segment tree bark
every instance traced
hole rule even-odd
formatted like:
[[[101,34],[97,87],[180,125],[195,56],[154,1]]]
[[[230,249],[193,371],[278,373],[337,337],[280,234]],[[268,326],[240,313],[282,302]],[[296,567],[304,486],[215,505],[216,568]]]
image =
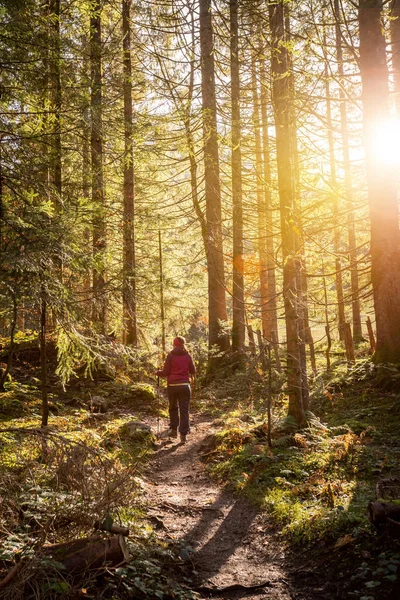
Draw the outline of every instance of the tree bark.
[[[48,383],[47,368],[46,341],[46,331],[47,309],[47,303],[44,286],[43,284],[41,289],[40,324],[40,331],[39,333],[40,349],[41,377],[42,414],[41,427],[47,427],[49,414],[48,398],[47,387]]]
[[[231,36],[230,53],[231,79],[232,127],[232,152],[231,157],[232,179],[232,197],[233,261],[232,338],[232,351],[243,351],[245,340],[245,316],[244,293],[244,270],[243,247],[243,218],[242,195],[242,172],[241,139],[240,92],[238,30],[238,0],[230,0],[230,32]]]
[[[3,169],[2,146],[3,141],[0,134],[0,252],[4,251],[3,250],[3,221],[5,217],[5,211],[3,199]]]
[[[261,318],[263,339],[267,339],[268,329],[269,324],[268,319],[268,281],[267,248],[266,242],[267,234],[267,220],[263,176],[260,118],[260,102],[258,92],[258,87],[255,52],[253,50],[251,62],[251,80],[253,100],[253,115],[252,119],[253,123],[254,136],[256,193],[257,201],[258,247],[259,269]]]
[[[290,23],[290,5],[284,2],[284,32],[287,48],[288,89],[289,95],[287,101],[287,107],[289,122],[290,150],[293,173],[293,221],[296,225],[293,232],[294,240],[294,246],[297,257],[295,262],[297,295],[296,299],[298,319],[297,325],[298,331],[298,340],[302,403],[304,412],[309,410],[310,400],[307,375],[306,332],[309,325],[308,308],[308,282],[307,282],[304,246],[303,226],[301,213],[300,174],[300,166],[297,135],[297,122],[295,106],[295,83],[292,56],[292,41]]]
[[[269,130],[268,107],[269,102],[267,84],[268,81],[265,60],[261,58],[260,65],[261,95],[260,94],[261,106],[262,136],[263,158],[263,169],[266,221],[265,225],[266,231],[267,273],[267,298],[266,325],[265,338],[271,343],[274,339],[278,344],[277,292],[276,290],[275,257],[272,204],[271,189],[272,185],[271,178],[270,143]]]
[[[127,345],[137,346],[136,300],[135,255],[135,226],[134,203],[134,176],[133,143],[132,137],[133,133],[132,83],[131,40],[130,14],[131,0],[122,0],[122,9],[123,50],[124,98],[124,192],[123,215],[123,300],[124,340]]]
[[[229,336],[224,332],[223,325],[227,320],[223,246],[219,160],[216,105],[214,54],[213,32],[211,18],[211,0],[199,0],[200,16],[201,83],[203,122],[205,193],[206,205],[207,241],[208,293],[209,335],[209,348],[216,347],[221,351],[226,351],[229,347]]]
[[[61,75],[60,63],[61,59],[60,28],[60,0],[49,0],[49,25],[50,33],[49,38],[50,42],[49,65],[49,81],[50,85],[49,94],[49,98],[52,112],[53,112],[50,150],[49,181],[52,187],[53,204],[55,208],[55,220],[63,211],[62,188],[62,124],[61,120],[62,100]],[[63,269],[63,240],[60,236],[55,252],[54,261],[57,267],[57,277],[62,284],[64,278]],[[54,330],[56,326],[57,313],[53,310],[49,310],[49,320]],[[60,305],[59,310],[59,317],[63,320],[64,307]]]
[[[196,157],[196,152],[194,136],[191,122],[195,72],[196,41],[195,28],[195,21],[194,10],[191,10],[191,56],[188,94],[188,98],[184,114],[184,122],[190,169],[190,175],[192,202],[195,212],[199,222],[206,256],[208,251],[208,239],[206,218],[199,202],[198,183],[198,167]],[[176,102],[173,90],[169,83],[171,94]]]
[[[330,352],[332,344],[330,329],[329,317],[328,308],[328,302],[327,283],[326,281],[324,264],[322,261],[322,275],[324,295],[324,300],[325,322],[325,330],[327,338],[326,358],[327,364],[327,370],[329,371],[331,366],[330,359]]]
[[[392,18],[390,22],[391,50],[392,70],[393,68],[395,98],[396,112],[397,116],[400,116],[400,0],[392,0],[390,9]]]
[[[51,178],[56,194],[55,204],[57,209],[61,210],[62,180],[62,158],[61,135],[61,119],[62,97],[60,66],[61,53],[60,44],[60,0],[50,0],[49,4],[50,22],[50,38],[51,42],[50,65],[50,77],[51,85],[50,89],[52,109],[54,114],[53,119],[51,168]]]
[[[350,323],[345,322],[345,328],[344,326],[345,337],[345,342],[346,356],[348,363],[353,363],[355,362],[355,358],[354,345],[352,336]]]
[[[286,330],[287,358],[287,373],[289,404],[289,415],[295,418],[298,425],[303,425],[305,418],[301,391],[302,385],[299,357],[296,273],[296,249],[295,234],[293,226],[294,220],[294,201],[293,168],[291,161],[291,141],[290,116],[286,106],[290,98],[290,84],[288,74],[288,68],[287,49],[285,45],[284,6],[284,0],[280,0],[276,3],[268,5],[271,34],[271,66],[273,86],[273,100],[276,135],[276,142],[282,242],[283,264],[283,290]]]
[[[17,325],[18,316],[17,299],[16,295],[14,291],[12,291],[13,309],[13,315],[10,327],[10,347],[7,359],[6,369],[0,371],[0,393],[4,393],[6,391],[4,385],[7,379],[7,377],[11,369],[12,365],[13,358],[15,346],[15,332]]]
[[[332,112],[329,79],[328,58],[325,52],[324,76],[325,80],[326,110],[326,119],[329,155],[330,171],[330,183],[332,191],[333,235],[333,247],[335,255],[335,279],[338,315],[338,331],[340,340],[344,341],[345,310],[343,289],[342,266],[340,257],[341,245],[339,210],[339,196],[336,167],[335,149],[333,133]],[[324,29],[324,48],[326,48],[326,33]]]
[[[81,84],[84,91],[84,104],[82,112],[81,126],[82,144],[82,168],[81,175],[82,196],[87,204],[89,200],[91,191],[91,166],[90,162],[91,158],[90,141],[91,132],[90,115],[89,86],[89,62],[87,58],[87,52],[83,52],[83,56],[81,76]],[[83,289],[86,306],[86,312],[89,319],[89,312],[92,283],[92,274],[90,269],[87,269],[84,274],[83,283]],[[86,225],[83,233],[86,246],[88,249],[93,248],[92,237],[92,232],[89,226]],[[83,44],[83,49],[86,49],[87,39]]]
[[[375,337],[372,325],[372,323],[369,316],[368,317],[366,321],[367,329],[370,343],[371,353],[374,353],[376,346]]]
[[[256,347],[254,333],[253,329],[251,324],[248,324],[247,327],[249,343],[249,346],[251,354],[254,356],[256,355]]]
[[[164,283],[162,251],[162,240],[161,229],[158,233],[159,251],[159,273],[160,295],[160,308],[161,330],[161,342],[164,360],[166,353],[166,346],[165,323],[165,316],[164,293]]]
[[[385,40],[382,33],[381,24],[382,1],[360,0],[359,9],[360,47],[360,70],[362,82],[362,94],[364,137],[367,165],[367,176],[371,231],[371,274],[376,320],[376,329],[377,337],[374,358],[375,362],[400,362],[400,241],[398,205],[397,193],[394,175],[390,166],[382,163],[374,152],[374,132],[376,125],[387,120],[389,116],[389,95]]]
[[[90,19],[90,51],[91,73],[91,140],[92,184],[93,222],[93,252],[95,264],[93,275],[93,303],[92,318],[95,326],[99,332],[104,334],[106,329],[105,269],[104,263],[106,244],[105,205],[103,162],[102,96],[102,51],[101,28],[101,0],[95,0],[92,5]]]
[[[345,185],[347,216],[347,223],[350,265],[351,291],[352,318],[353,330],[353,338],[355,342],[359,342],[363,339],[362,332],[359,292],[359,283],[357,261],[357,248],[353,199],[353,191],[351,171],[349,138],[346,99],[344,89],[345,83],[344,74],[342,44],[341,36],[340,19],[339,0],[334,0],[335,20],[336,52],[338,69],[339,87],[340,117],[340,122],[343,153],[343,164],[345,180]]]

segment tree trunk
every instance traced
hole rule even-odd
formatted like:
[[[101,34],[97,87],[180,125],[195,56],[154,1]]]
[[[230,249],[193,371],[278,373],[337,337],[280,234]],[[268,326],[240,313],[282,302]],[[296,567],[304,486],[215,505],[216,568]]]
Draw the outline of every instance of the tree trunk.
[[[290,99],[290,84],[288,74],[287,49],[285,45],[284,10],[284,0],[280,0],[276,3],[268,5],[271,34],[271,47],[272,53],[271,66],[273,85],[273,101],[275,121],[277,158],[281,224],[283,263],[283,290],[286,330],[287,356],[287,372],[289,403],[289,415],[295,418],[298,425],[303,425],[305,418],[301,390],[302,386],[299,357],[296,273],[296,249],[295,234],[293,226],[294,220],[294,201],[293,168],[291,161],[291,142],[290,119],[287,104]]]
[[[368,315],[366,322],[369,339],[370,343],[371,353],[374,353],[376,346],[375,337],[370,317]]]
[[[295,264],[296,273],[297,307],[298,321],[297,325],[299,338],[298,340],[302,403],[304,411],[309,410],[310,401],[307,376],[307,359],[306,348],[307,330],[309,322],[308,311],[308,286],[304,253],[304,245],[303,227],[301,214],[300,177],[300,166],[297,135],[297,122],[295,106],[295,83],[292,59],[292,42],[290,24],[290,4],[284,3],[284,33],[287,46],[287,62],[289,93],[287,104],[289,123],[290,149],[293,172],[293,206],[295,227],[293,232],[295,249],[297,256]]]
[[[90,48],[91,70],[91,144],[92,178],[93,226],[93,252],[95,264],[93,275],[93,303],[92,318],[95,326],[99,332],[104,334],[106,329],[105,269],[104,265],[106,244],[105,217],[105,202],[103,168],[103,142],[102,119],[102,68],[101,15],[101,0],[95,0],[92,6],[90,20]]]
[[[335,279],[338,314],[338,327],[339,339],[344,341],[345,311],[343,289],[342,266],[340,257],[341,243],[339,209],[339,193],[337,180],[335,150],[334,142],[329,79],[328,58],[324,51],[324,56],[325,62],[324,67],[326,106],[326,118],[330,168],[330,182],[332,193],[333,231],[333,247],[335,255]],[[324,50],[326,47],[326,33],[324,29]]]
[[[50,20],[50,38],[51,42],[50,67],[50,78],[51,84],[50,88],[51,102],[51,108],[53,112],[53,127],[51,145],[51,178],[56,194],[55,205],[57,210],[61,210],[62,178],[62,169],[61,124],[62,92],[61,84],[60,67],[61,52],[60,47],[60,0],[50,0],[49,4]]]
[[[208,251],[208,246],[207,225],[205,216],[199,202],[198,185],[197,166],[195,142],[191,122],[193,94],[194,90],[195,67],[196,45],[195,19],[194,10],[191,10],[191,52],[190,71],[187,104],[185,108],[185,117],[184,122],[190,168],[190,175],[192,202],[195,212],[199,222],[206,256]],[[169,82],[171,95],[174,95],[173,90]]]
[[[124,340],[126,344],[136,346],[137,340],[136,305],[135,253],[134,178],[133,149],[133,141],[132,80],[130,14],[131,0],[123,0],[122,7],[123,50],[124,94],[124,184],[123,239],[123,292]]]
[[[50,82],[49,97],[52,114],[52,125],[50,149],[49,181],[52,185],[52,190],[53,204],[55,208],[55,219],[61,214],[63,205],[62,196],[62,161],[61,126],[62,95],[60,65],[61,57],[60,34],[60,0],[49,0],[49,27],[50,33],[49,38],[50,42],[49,65]],[[57,277],[62,284],[64,278],[63,269],[63,244],[62,237],[59,238],[55,253],[54,260],[57,270]],[[56,328],[57,315],[54,310],[49,310],[49,321],[53,330]],[[60,306],[59,313],[59,317],[63,320],[64,307]]]
[[[42,284],[41,296],[40,317],[40,330],[39,334],[40,350],[41,376],[42,413],[41,427],[46,427],[48,424],[49,410],[47,388],[47,366],[46,343],[46,331],[47,309],[47,302],[44,287]]]
[[[0,136],[0,254],[3,250],[4,243],[3,236],[3,221],[5,217],[5,211],[3,199],[3,170],[2,147],[3,142],[1,134]]]
[[[23,300],[21,300],[20,303],[20,307],[18,311],[17,324],[17,330],[21,332],[25,332],[25,305]]]
[[[161,229],[158,233],[159,249],[159,272],[160,294],[160,308],[161,330],[161,342],[164,360],[166,353],[166,346],[165,323],[165,316],[164,293],[164,285],[163,264],[162,242]]]
[[[4,393],[6,391],[4,385],[7,380],[8,375],[11,369],[12,365],[13,358],[15,346],[15,332],[17,325],[18,315],[17,300],[15,292],[12,292],[13,308],[13,315],[10,327],[10,347],[7,359],[7,363],[5,369],[0,370],[0,393]]]
[[[326,358],[327,364],[327,370],[329,371],[331,366],[330,359],[330,352],[332,344],[331,336],[330,331],[329,314],[328,309],[328,302],[327,283],[326,281],[324,264],[322,261],[322,275],[324,295],[324,300],[325,322],[325,330],[327,338]]]
[[[400,116],[400,0],[392,0],[391,5],[391,16],[392,18],[390,22],[391,49],[392,71],[393,69],[395,100],[396,110],[397,116]]]
[[[338,68],[339,86],[340,116],[340,121],[343,150],[343,164],[345,180],[345,187],[347,210],[347,223],[350,265],[351,291],[353,338],[355,342],[359,342],[363,339],[362,332],[359,292],[359,280],[358,276],[355,223],[353,200],[353,192],[351,172],[350,153],[346,99],[344,88],[345,84],[343,62],[342,42],[341,37],[340,19],[339,0],[334,0],[335,20],[336,48],[336,52]]]
[[[254,356],[256,355],[256,347],[254,333],[253,329],[251,324],[248,324],[247,327],[250,351],[253,357]]]
[[[183,110],[184,114],[184,124],[190,171],[190,176],[191,194],[193,207],[200,226],[205,254],[207,257],[208,247],[208,241],[206,217],[199,201],[198,182],[198,166],[196,156],[196,147],[192,124],[192,106],[195,74],[196,42],[195,19],[194,11],[192,8],[191,13],[191,55],[189,81],[186,105]],[[166,82],[178,111],[182,111],[182,104],[180,100],[166,74]],[[161,70],[163,67],[161,57],[158,60]]]
[[[82,132],[82,178],[82,196],[87,205],[90,197],[91,185],[90,150],[90,107],[85,95],[84,106],[81,124]],[[86,305],[86,311],[89,318],[90,305],[89,300],[91,296],[92,278],[92,274],[89,268],[84,272],[83,287],[84,297]],[[88,62],[85,55],[83,60],[82,77],[81,75],[83,89],[88,93],[89,89],[89,85],[88,81],[89,77],[88,70]],[[92,238],[92,233],[89,226],[85,226],[83,234],[86,247],[89,249],[93,247]]]
[[[253,100],[253,122],[255,149],[255,171],[256,187],[257,207],[258,239],[259,274],[260,288],[260,300],[261,312],[262,334],[263,338],[267,340],[268,328],[268,281],[267,248],[266,244],[267,230],[266,231],[267,220],[263,176],[261,138],[260,121],[260,103],[258,93],[258,88],[255,53],[253,50],[251,62],[251,80]]]
[[[274,239],[271,189],[272,185],[271,178],[270,145],[269,131],[268,108],[269,102],[267,84],[268,81],[265,60],[261,58],[260,65],[261,95],[262,144],[263,148],[263,168],[266,221],[265,225],[266,229],[267,274],[267,298],[266,325],[265,338],[270,342],[274,340],[278,343],[277,295],[276,288]]]
[[[230,28],[231,40],[230,51],[231,85],[232,121],[232,153],[231,157],[232,177],[232,193],[233,265],[232,347],[232,351],[242,351],[245,343],[245,317],[244,294],[244,271],[243,248],[243,219],[242,196],[242,173],[240,95],[238,32],[238,0],[230,0]]]
[[[374,130],[377,124],[387,121],[389,114],[389,95],[385,40],[382,33],[381,24],[382,2],[371,4],[371,0],[360,0],[359,9],[360,44],[360,70],[362,82],[362,91],[364,140],[367,162],[367,176],[371,229],[371,273],[376,320],[376,328],[377,338],[374,358],[376,362],[400,362],[400,241],[397,190],[392,166],[383,164],[374,152]]]
[[[221,200],[216,106],[213,32],[211,20],[211,0],[199,0],[200,16],[201,81],[203,120],[204,162],[205,195],[206,203],[208,288],[209,338],[209,348],[215,346],[221,351],[226,351],[229,347],[229,336],[224,332],[223,325],[227,320],[222,229]]]

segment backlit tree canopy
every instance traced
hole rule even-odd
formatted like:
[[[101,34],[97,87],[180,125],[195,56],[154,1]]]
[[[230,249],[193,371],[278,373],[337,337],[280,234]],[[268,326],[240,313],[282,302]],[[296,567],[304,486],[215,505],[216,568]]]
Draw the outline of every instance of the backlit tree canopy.
[[[345,343],[351,360],[351,345],[369,337],[376,361],[400,361],[400,288],[398,190],[400,161],[398,108],[400,39],[398,3],[366,0],[245,1],[193,0],[137,1],[3,0],[0,4],[0,88],[1,250],[0,311],[2,332],[38,330],[41,319],[58,340],[61,357],[95,347],[100,337],[110,335],[139,350],[160,344],[163,336],[196,331],[208,336],[209,370],[214,370],[227,352],[242,363],[253,333],[260,329],[261,341],[271,346],[278,366],[282,357],[287,373],[289,412],[301,423],[309,406],[307,383],[316,343],[330,346],[333,338]]]

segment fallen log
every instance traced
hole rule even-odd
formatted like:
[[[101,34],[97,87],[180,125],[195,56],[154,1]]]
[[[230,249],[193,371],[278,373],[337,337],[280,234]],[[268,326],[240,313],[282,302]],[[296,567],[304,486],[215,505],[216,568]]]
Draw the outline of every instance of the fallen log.
[[[383,502],[370,502],[368,506],[368,513],[370,522],[379,530],[385,529],[387,534],[391,536],[391,537],[400,538],[400,505]]]
[[[92,537],[65,543],[55,544],[44,546],[42,550],[45,555],[52,558],[59,563],[63,565],[66,573],[74,578],[85,572],[99,570],[105,567],[114,567],[128,561],[129,555],[125,540],[122,534],[109,538],[102,538],[99,536]]]
[[[372,524],[377,525],[385,521],[389,518],[396,520],[399,519],[400,523],[400,505],[384,502],[369,502],[368,508],[369,518]]]
[[[46,570],[62,571],[62,576],[73,581],[87,575],[96,575],[106,568],[121,566],[129,559],[129,554],[124,537],[120,535],[107,538],[98,536],[43,546],[40,552],[41,558],[46,557],[49,561]],[[0,582],[0,590],[4,589],[14,581],[24,566],[33,564],[29,559],[20,559],[10,570]],[[54,561],[54,567],[51,566],[50,560]]]

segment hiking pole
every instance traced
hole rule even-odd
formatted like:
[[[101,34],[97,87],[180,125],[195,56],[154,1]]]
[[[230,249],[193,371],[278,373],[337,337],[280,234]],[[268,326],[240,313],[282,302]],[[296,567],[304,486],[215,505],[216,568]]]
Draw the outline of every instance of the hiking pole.
[[[159,438],[160,436],[160,376],[157,376],[157,432],[156,437]]]
[[[193,408],[192,414],[194,415],[195,413],[195,409],[196,403],[195,405],[196,397],[196,379],[194,375],[192,378],[192,410]],[[197,430],[197,426],[195,422],[194,416],[193,417],[193,424],[196,430]]]

